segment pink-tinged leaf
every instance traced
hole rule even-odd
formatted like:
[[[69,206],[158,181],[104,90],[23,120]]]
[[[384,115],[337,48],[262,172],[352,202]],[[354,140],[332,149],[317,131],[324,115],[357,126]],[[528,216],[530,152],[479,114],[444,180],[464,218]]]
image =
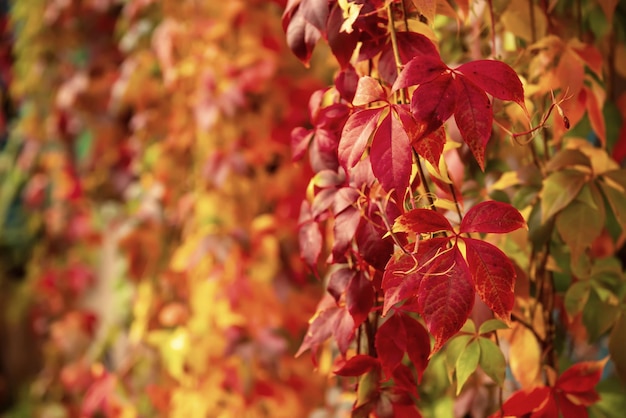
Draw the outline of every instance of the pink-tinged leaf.
[[[399,198],[402,199],[408,187],[412,168],[412,152],[409,138],[400,121],[390,111],[380,125],[374,134],[370,151],[370,157],[374,176],[378,179],[384,190],[388,192],[395,190]]]
[[[329,278],[327,289],[328,292],[335,300],[338,304],[342,296],[345,293],[349,283],[356,274],[356,271],[349,268],[340,268],[332,273]]]
[[[313,137],[314,131],[306,129],[302,127],[297,127],[292,130],[291,136],[292,161],[299,161],[303,157],[306,152]]]
[[[418,300],[419,309],[428,329],[435,339],[435,343],[432,352],[438,351],[448,339],[455,335],[461,328],[470,314],[474,301],[474,291],[471,281],[470,271],[457,246],[441,253],[428,264],[423,264],[422,272],[423,276],[420,285]]]
[[[506,322],[510,322],[510,314],[514,305],[514,288],[516,276],[515,268],[507,256],[499,249],[493,245],[481,240],[470,238],[463,238],[466,245],[467,260],[477,293],[483,301],[494,313],[496,317]]]
[[[335,200],[335,196],[338,190],[334,188],[328,188],[320,191],[316,194],[311,205],[312,216],[315,221],[319,220],[322,215],[331,207]]]
[[[425,233],[435,233],[443,231],[454,231],[449,221],[440,213],[433,210],[421,208],[417,208],[405,213],[396,219],[393,228],[394,231],[402,232]]]
[[[438,171],[439,169],[439,163],[446,141],[446,136],[445,129],[441,127],[430,134],[422,137],[412,145],[418,154],[427,161]]]
[[[308,265],[313,268],[317,263],[322,247],[322,235],[318,224],[312,220],[311,209],[307,201],[303,201],[301,208],[299,220],[299,243],[301,255]]]
[[[472,207],[463,218],[460,227],[460,233],[469,233],[473,232],[486,233],[507,233],[518,229],[527,227],[524,219],[517,209],[506,203],[495,201],[484,201]]]
[[[317,130],[322,128],[334,132],[341,131],[352,111],[352,110],[346,103],[335,103],[322,107],[317,110],[316,117],[314,123]]]
[[[353,318],[355,326],[358,327],[367,317],[374,304],[375,294],[371,281],[367,279],[363,273],[359,273],[352,277],[346,290],[346,306]]]
[[[326,28],[329,10],[328,0],[301,0],[300,7],[301,12],[305,20],[323,33]]]
[[[383,108],[371,109],[360,110],[352,114],[346,122],[340,139],[338,151],[339,160],[343,167],[349,168],[354,167],[361,158],[367,146],[370,136],[374,133]]]
[[[347,377],[356,377],[364,374],[376,367],[380,367],[380,363],[379,359],[367,355],[359,354],[349,359],[342,367],[334,372],[337,375]]]
[[[461,72],[477,86],[492,96],[502,100],[512,101],[518,104],[525,110],[524,93],[522,84],[516,72],[508,65],[500,61],[488,60],[475,60],[459,66],[456,70]]]
[[[438,56],[439,54],[435,45],[431,40],[422,34],[409,31],[403,31],[396,34],[398,48],[401,64],[405,64],[417,56]],[[393,84],[397,77],[397,68],[392,46],[389,44],[383,51],[380,57],[378,68],[381,78],[388,84]]]
[[[355,207],[350,207],[335,216],[334,225],[333,224],[334,240],[332,249],[333,261],[341,260],[349,247],[355,235],[361,219],[360,213]]]
[[[309,157],[311,166],[315,172],[319,172],[325,170],[337,171],[339,164],[337,157],[338,141],[339,139],[337,134],[331,130],[323,129],[317,129],[316,128],[311,147],[309,149]]]
[[[291,16],[285,20],[285,15],[283,18],[283,27],[287,20],[286,33],[286,38],[287,44],[291,50],[304,64],[308,66],[313,50],[316,44],[321,37],[321,32],[305,19],[300,7],[297,7]]]
[[[533,389],[529,392],[522,390],[513,393],[502,406],[502,410],[503,414],[499,411],[493,414],[490,418],[511,417],[522,417],[532,412],[544,404],[551,395],[551,388],[542,386]]]
[[[386,95],[380,83],[375,79],[369,76],[363,76],[359,78],[356,91],[355,96],[352,102],[354,106],[364,106],[376,101],[386,100]]]
[[[352,65],[347,65],[335,78],[334,84],[342,99],[346,100],[348,102],[352,102],[356,93],[357,86],[359,79],[359,77]]]
[[[343,307],[339,307],[335,305],[334,301],[328,302],[323,301],[319,304],[323,306],[313,319],[309,326],[308,330],[301,346],[296,354],[296,357],[310,349],[315,353],[318,347],[326,341],[329,337],[334,336],[340,350],[344,356],[347,351],[350,343],[354,337],[354,323],[352,318],[348,311]],[[327,297],[332,298],[329,294]]]
[[[326,31],[327,33],[327,40],[333,54],[342,68],[348,67],[352,56],[359,40],[359,34],[356,30],[350,33],[341,30],[344,21],[343,12],[339,4],[335,3],[331,10],[328,18]],[[351,98],[346,100],[350,102]]]
[[[345,210],[350,207],[354,206],[360,196],[358,190],[351,187],[343,187],[338,189],[334,197],[334,204],[332,210],[333,214],[337,215]]]
[[[425,83],[434,79],[441,74],[449,70],[449,69],[443,62],[438,55],[421,55],[414,58],[406,64],[393,85],[392,91],[396,91],[400,89]]]
[[[417,123],[420,127],[419,131],[421,136],[431,134],[442,126],[445,121],[451,117],[455,109],[457,92],[455,86],[454,79],[450,73],[443,73],[428,82],[421,84],[414,92],[411,101],[411,110]]]
[[[458,75],[455,79],[455,83],[457,90],[457,100],[454,117],[464,142],[468,145],[480,167],[484,172],[485,164],[485,150],[491,134],[493,115],[490,101],[484,91],[473,83],[464,77]]]
[[[606,359],[598,361],[593,361],[581,362],[573,365],[560,375],[556,383],[555,387],[565,392],[571,393],[588,392],[595,392],[595,387],[599,382],[608,359],[607,357]]]
[[[388,311],[396,304],[418,293],[421,276],[418,271],[418,267],[417,258],[413,255],[403,253],[397,258],[391,258],[385,268],[382,281],[382,287],[384,294],[383,316],[387,315]]]

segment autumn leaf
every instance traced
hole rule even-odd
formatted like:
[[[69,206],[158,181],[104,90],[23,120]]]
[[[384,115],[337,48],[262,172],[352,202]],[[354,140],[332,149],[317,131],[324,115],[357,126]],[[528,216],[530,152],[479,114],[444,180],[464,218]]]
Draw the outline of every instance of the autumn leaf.
[[[526,223],[519,211],[509,204],[495,201],[486,201],[477,204],[471,208],[463,218],[460,227],[460,233],[469,233],[473,232],[486,233],[505,233],[526,227]]]
[[[393,227],[394,232],[411,232],[419,234],[434,233],[445,231],[454,231],[449,221],[440,213],[429,209],[417,208],[418,209],[413,209],[403,214],[395,220]]]
[[[454,79],[450,73],[442,73],[432,80],[419,85],[413,94],[411,102],[411,111],[415,118],[416,122],[420,127],[419,132],[419,136],[425,136],[434,132],[442,126],[452,115],[455,109],[457,92],[454,83]]]
[[[354,106],[363,106],[376,101],[386,100],[386,96],[384,91],[379,82],[374,78],[367,76],[361,76],[358,81],[356,93],[352,102]]]
[[[343,166],[349,168],[354,167],[361,158],[367,146],[369,139],[376,129],[380,117],[383,111],[382,107],[377,109],[366,109],[357,111],[350,116],[346,122],[339,143],[338,152],[339,160]]]

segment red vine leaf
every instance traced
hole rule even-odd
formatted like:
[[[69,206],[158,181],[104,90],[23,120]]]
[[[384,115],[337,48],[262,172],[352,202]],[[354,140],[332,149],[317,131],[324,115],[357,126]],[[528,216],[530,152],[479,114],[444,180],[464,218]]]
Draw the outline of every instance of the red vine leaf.
[[[493,115],[490,101],[484,91],[472,82],[463,76],[458,75],[455,79],[455,83],[457,90],[457,100],[454,117],[464,142],[468,145],[480,167],[484,172],[485,164],[485,149],[492,131],[492,125]]]
[[[346,306],[353,318],[355,327],[357,327],[364,322],[373,306],[375,296],[374,289],[370,280],[361,272],[358,274],[354,275],[350,281],[346,290]]]
[[[396,34],[399,55],[402,64],[406,64],[415,57],[421,57],[438,56],[437,47],[429,38],[422,34],[408,31],[403,31]],[[392,45],[388,44],[386,48],[384,48],[379,60],[378,70],[381,77],[387,84],[393,84],[397,77],[398,73]]]
[[[301,255],[306,262],[310,267],[314,267],[317,263],[322,247],[322,235],[318,224],[313,221],[310,205],[307,201],[303,201],[301,208],[299,222],[299,243]]]
[[[394,189],[400,198],[404,197],[405,192],[408,187],[412,168],[412,155],[410,141],[408,136],[402,124],[390,111],[384,118],[374,135],[370,152],[370,158],[374,175],[379,181],[384,190],[388,192]]]
[[[411,102],[411,109],[416,121],[420,126],[420,135],[428,135],[435,131],[442,126],[445,121],[451,117],[455,109],[457,92],[455,87],[454,78],[448,71],[439,75],[434,79],[422,84],[414,91]]]
[[[382,281],[382,288],[384,292],[384,301],[382,315],[386,315],[391,308],[396,304],[418,293],[421,276],[418,271],[418,267],[417,258],[411,254],[402,253],[398,258],[392,257],[385,268]]]
[[[376,367],[380,367],[380,363],[379,359],[372,357],[368,355],[358,354],[349,359],[342,367],[334,372],[336,375],[348,377],[354,377],[359,376],[371,370]]]
[[[443,231],[454,231],[449,221],[440,213],[429,209],[417,208],[405,213],[396,219],[393,228],[394,231],[398,232],[429,233],[435,233]]]
[[[428,329],[435,339],[434,352],[438,351],[446,341],[460,330],[470,313],[474,302],[474,291],[471,281],[470,271],[457,246],[438,254],[429,264],[421,264],[425,267],[421,269],[423,276],[420,285],[418,300],[418,306]]]
[[[478,294],[486,305],[494,312],[495,316],[507,322],[510,320],[510,314],[514,305],[514,287],[516,275],[514,266],[505,254],[495,246],[482,240],[470,238],[463,238],[466,248],[467,261]]]
[[[346,68],[349,64],[352,56],[359,40],[359,34],[355,31],[348,33],[342,30],[342,26],[344,22],[343,12],[339,4],[335,3],[332,8],[329,15],[326,28],[328,43],[333,54],[342,68]]]
[[[455,69],[455,71],[459,71],[472,82],[487,93],[499,99],[504,100],[513,101],[518,104],[526,111],[523,86],[516,72],[508,65],[501,61],[487,60],[477,60],[466,63]]]
[[[308,21],[303,12],[300,4],[292,1],[292,7],[287,7],[283,15],[283,28],[286,34],[286,38],[287,44],[294,54],[306,65],[309,63],[314,47],[323,34],[313,24]]]
[[[352,114],[346,122],[339,142],[338,153],[340,163],[345,167],[350,168],[354,166],[361,158],[371,136],[375,130],[380,116],[384,108],[378,108],[376,109],[368,109],[360,110]]]
[[[496,201],[484,201],[472,207],[463,218],[460,227],[460,233],[469,233],[473,232],[486,233],[507,233],[522,228],[527,228],[526,223],[519,211],[509,204]]]
[[[414,143],[413,146],[417,153],[434,167],[437,172],[439,171],[439,162],[445,146],[446,140],[446,133],[444,128],[441,127],[428,135],[424,136]]]
[[[370,76],[361,76],[358,81],[356,93],[352,102],[354,106],[362,106],[377,101],[386,100],[386,94],[378,81]]]
[[[400,89],[428,82],[436,78],[436,77],[449,69],[445,63],[441,59],[438,54],[421,55],[414,58],[407,63],[393,84],[392,91],[396,91]]]

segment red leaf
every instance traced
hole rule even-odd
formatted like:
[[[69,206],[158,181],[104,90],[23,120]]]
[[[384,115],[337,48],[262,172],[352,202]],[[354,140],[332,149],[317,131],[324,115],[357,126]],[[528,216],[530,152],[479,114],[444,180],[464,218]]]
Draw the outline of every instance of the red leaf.
[[[306,262],[310,267],[314,267],[317,263],[322,247],[322,235],[318,224],[311,219],[311,210],[308,202],[304,201],[303,200],[301,208],[299,222],[299,234],[298,232],[300,251],[302,256]]]
[[[395,315],[393,315],[379,327],[376,333],[375,346],[381,363],[386,375],[390,375],[393,369],[401,362],[405,352],[407,339],[406,331],[403,326],[402,321]]]
[[[576,404],[572,402],[570,397],[566,394],[560,393],[555,393],[556,397],[558,400],[558,409],[561,414],[559,416],[567,417],[588,418],[588,414],[587,407],[582,404]]]
[[[325,31],[329,13],[328,0],[301,0],[300,7],[301,12],[305,20],[316,28],[321,32]]]
[[[446,141],[446,134],[445,129],[442,127],[428,135],[424,136],[414,143],[413,146],[417,153],[427,161],[438,171],[439,169],[439,163]]]
[[[378,81],[370,76],[363,76],[359,78],[356,91],[355,96],[352,102],[354,106],[362,106],[377,101],[386,100],[386,94]]]
[[[411,362],[417,371],[418,376],[418,380],[420,382],[424,371],[428,365],[430,353],[430,338],[428,333],[422,324],[413,318],[407,315],[397,313],[396,316],[399,316],[402,321],[407,337],[405,349]]]
[[[327,291],[331,294],[338,304],[342,296],[346,291],[347,287],[351,280],[356,274],[356,272],[349,268],[340,268],[332,273],[329,278],[327,287]]]
[[[359,39],[359,35],[356,30],[350,33],[340,30],[344,22],[343,12],[339,4],[335,3],[333,6],[328,18],[326,31],[329,45],[333,54],[342,68],[346,68],[349,64]],[[346,100],[351,101],[351,98]]]
[[[446,341],[459,331],[470,314],[474,301],[474,291],[471,281],[470,271],[456,244],[453,248],[439,254],[428,264],[421,263],[423,276],[420,285],[418,300],[418,305],[428,329],[435,339],[434,352],[438,351]]]
[[[441,60],[438,54],[434,55],[421,55],[414,58],[406,64],[404,68],[393,85],[392,91],[396,91],[400,89],[428,82],[449,69]]]
[[[333,300],[330,306],[317,313],[310,325],[301,346],[296,354],[296,357],[310,349],[315,353],[320,345],[332,336],[334,336],[340,351],[344,356],[347,351],[348,347],[354,336],[354,323],[352,318],[348,311],[343,307],[337,307]],[[329,299],[332,296],[328,295]],[[321,303],[323,305],[324,299]]]
[[[384,301],[382,315],[386,315],[391,308],[396,304],[418,293],[421,277],[417,269],[418,265],[417,260],[414,255],[402,253],[399,258],[391,258],[385,268],[382,281],[382,286],[384,293]]]
[[[342,99],[346,100],[348,102],[352,102],[356,93],[357,86],[359,79],[359,77],[352,65],[347,65],[345,69],[340,72],[335,78],[334,84]]]
[[[358,274],[354,275],[350,281],[346,290],[346,306],[354,320],[355,327],[358,327],[367,317],[373,307],[375,294],[372,284],[365,276],[362,272]]]
[[[376,109],[367,109],[357,111],[350,116],[346,122],[340,139],[338,151],[339,160],[343,167],[352,168],[360,160],[367,145],[370,137],[376,128],[382,109],[382,108]]]
[[[525,110],[524,93],[522,84],[516,72],[508,65],[500,61],[488,60],[477,60],[466,63],[455,69],[461,72],[477,86],[492,96],[502,100],[507,100],[516,102]]]
[[[607,359],[596,361],[581,362],[573,365],[560,375],[556,382],[555,387],[565,392],[571,393],[584,392],[595,392],[595,387],[600,380]]]
[[[384,228],[382,220],[372,207],[368,213],[368,219],[362,218],[355,236],[356,241],[361,254],[366,261],[375,268],[382,271],[393,253],[393,241],[390,237],[382,238],[388,231]]]
[[[360,193],[355,189],[351,187],[343,187],[338,189],[335,195],[334,199],[334,204],[332,210],[333,214],[337,215],[342,212],[348,208],[353,206],[358,199]]]
[[[375,367],[381,366],[379,359],[367,355],[359,354],[349,359],[340,369],[334,372],[336,375],[348,377],[350,376],[354,377],[359,376],[369,371]]]
[[[460,233],[469,233],[473,232],[486,233],[505,233],[526,227],[526,223],[519,211],[509,204],[495,201],[484,201],[472,207],[463,218],[460,227]]]
[[[408,31],[396,33],[397,42],[401,63],[406,64],[412,59],[418,56],[439,56],[436,45],[427,37],[419,33]],[[378,68],[381,77],[387,84],[393,84],[397,77],[397,68],[392,46],[389,44],[383,51],[380,57]]]
[[[514,287],[516,275],[514,266],[505,254],[495,246],[482,240],[467,238],[462,238],[466,245],[467,262],[478,294],[483,301],[494,313],[496,317],[508,322],[510,318],[510,314],[514,304]]]
[[[396,219],[394,226],[394,231],[399,231],[419,233],[435,233],[443,231],[454,231],[449,221],[440,213],[430,209],[418,208],[405,213]]]
[[[301,159],[304,155],[308,148],[314,133],[314,131],[306,129],[302,127],[295,127],[291,133],[292,161],[297,161]]]
[[[361,219],[359,211],[355,207],[350,207],[335,216],[334,225],[333,223],[334,240],[332,249],[333,259],[341,259],[341,257],[349,247],[355,235]]]
[[[331,207],[335,200],[335,196],[338,190],[334,188],[327,188],[329,189],[324,189],[318,192],[313,199],[311,206],[312,216],[314,220],[319,220],[321,215],[323,214]]]
[[[412,168],[412,155],[410,142],[409,138],[400,121],[390,112],[389,112],[376,131],[372,140],[372,145],[370,151],[370,158],[374,175],[379,181],[384,190],[388,192],[395,190],[401,200],[402,199],[408,187]]]
[[[314,48],[322,33],[313,25],[306,20],[300,7],[296,6],[295,11],[289,17],[288,8],[283,16],[283,27],[285,28],[287,44],[294,54],[307,66],[309,62]]]
[[[408,394],[410,394],[417,398],[418,396],[417,387],[418,387],[413,373],[410,367],[404,364],[400,363],[393,370],[390,377],[394,380],[393,393],[390,397],[393,403],[407,406],[412,404],[414,407],[414,402]],[[427,336],[428,350],[430,350],[430,342],[427,331],[422,326],[423,332]],[[395,418],[398,415],[394,415]]]
[[[457,92],[455,86],[454,79],[450,73],[442,73],[432,80],[422,84],[414,91],[411,101],[411,109],[416,121],[420,127],[420,135],[428,135],[435,131],[442,126],[445,121],[451,117],[455,109]]]
[[[549,387],[541,386],[542,387],[537,387],[528,392],[521,390],[513,393],[502,406],[503,415],[498,412],[492,415],[492,417],[510,416],[521,417],[532,412],[544,403],[547,398],[551,396]]]
[[[484,170],[485,164],[485,149],[491,134],[493,115],[490,101],[485,92],[473,83],[464,77],[458,75],[455,79],[455,83],[457,90],[457,99],[454,117],[462,137],[465,142],[469,147],[482,170]]]

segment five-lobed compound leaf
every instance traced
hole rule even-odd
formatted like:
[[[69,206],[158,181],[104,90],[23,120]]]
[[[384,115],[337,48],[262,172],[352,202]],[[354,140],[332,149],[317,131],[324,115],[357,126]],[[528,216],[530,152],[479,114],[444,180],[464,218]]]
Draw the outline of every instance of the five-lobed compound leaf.
[[[442,252],[424,267],[422,271],[423,277],[420,284],[418,299],[418,306],[427,327],[435,339],[433,352],[438,351],[444,343],[461,329],[467,318],[473,306],[474,300],[474,290],[471,281],[471,273],[456,244],[454,247]]]
[[[514,305],[514,287],[516,275],[515,268],[509,259],[503,252],[493,245],[481,240],[470,238],[463,238],[466,246],[467,260],[476,291],[485,304],[492,310],[497,317],[508,323],[510,319],[510,314]]]
[[[393,230],[397,232],[411,232],[419,234],[426,233],[435,233],[443,231],[454,231],[449,221],[440,213],[429,209],[417,208],[405,213],[397,218],[393,226]]]
[[[473,232],[486,233],[505,233],[526,227],[526,223],[519,211],[510,204],[496,201],[484,201],[472,207],[463,218],[460,227],[460,233],[469,233]]]
[[[370,154],[373,174],[378,180],[385,191],[390,192],[395,190],[400,198],[404,197],[405,192],[409,185],[412,167],[412,156],[410,140],[400,120],[393,113],[395,112],[389,112],[383,119],[373,136]]]
[[[483,172],[485,168],[485,154],[486,146],[490,137],[492,129],[493,114],[490,100],[482,89],[465,77],[457,74],[455,80],[455,84],[457,91],[456,107],[454,113],[455,120],[464,141],[470,149]]]
[[[512,68],[503,62],[491,60],[476,60],[463,64],[454,70],[459,71],[476,85],[492,96],[502,100],[512,101],[518,104],[525,110],[524,93],[523,87],[518,75]]]

